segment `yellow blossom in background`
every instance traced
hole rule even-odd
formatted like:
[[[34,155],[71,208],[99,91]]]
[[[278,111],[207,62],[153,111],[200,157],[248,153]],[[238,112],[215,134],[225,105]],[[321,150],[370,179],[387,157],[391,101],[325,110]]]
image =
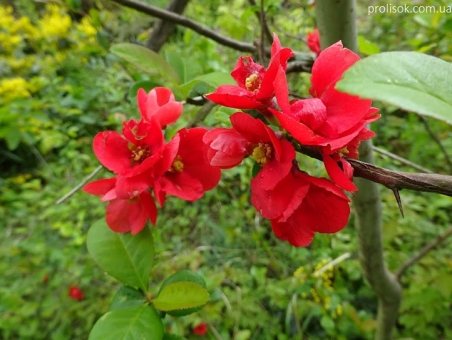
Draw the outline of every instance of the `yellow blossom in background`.
[[[62,13],[60,7],[54,4],[49,4],[45,6],[48,12],[39,20],[39,24],[42,33],[44,37],[48,38],[63,37],[67,36],[69,30],[72,24],[70,16],[65,13]]]
[[[28,90],[28,82],[23,78],[17,77],[15,78],[4,79],[0,80],[0,101],[4,102],[8,102],[15,98],[25,98],[30,96],[30,92]]]
[[[11,27],[11,26],[14,21],[14,17],[12,16],[13,10],[14,9],[10,6],[0,6],[0,27],[2,28],[6,28]]]
[[[76,29],[81,32],[83,33],[94,42],[94,37],[96,36],[97,32],[96,28],[92,25],[90,18],[87,16],[86,16],[82,18],[81,22],[76,25]]]

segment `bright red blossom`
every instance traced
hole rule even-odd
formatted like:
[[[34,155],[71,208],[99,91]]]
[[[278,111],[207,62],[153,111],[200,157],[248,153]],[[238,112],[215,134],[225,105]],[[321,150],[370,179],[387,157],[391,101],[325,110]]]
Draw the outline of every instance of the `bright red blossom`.
[[[193,333],[197,335],[203,336],[207,334],[207,325],[204,323],[200,323],[200,324],[193,328]]]
[[[271,110],[283,128],[302,144],[307,145],[318,146],[323,156],[327,172],[336,184],[349,191],[357,190],[351,181],[352,173],[352,168],[341,156],[357,157],[358,142],[375,136],[372,132],[366,129],[366,125],[380,117],[376,114],[377,109],[371,107],[371,101],[339,92],[334,88],[344,72],[360,58],[348,49],[343,49],[342,44],[338,42],[324,50],[316,60],[312,70],[310,93],[314,98],[289,102],[288,97],[288,88],[285,73],[280,71],[275,79],[276,97],[282,112]],[[337,164],[337,160],[343,164],[343,170]]]
[[[76,286],[70,286],[68,291],[68,295],[71,299],[76,300],[78,301],[83,299],[84,295],[82,291]]]
[[[215,92],[206,96],[210,100],[218,104],[239,109],[256,109],[265,114],[268,112],[267,108],[273,106],[272,100],[275,94],[275,90],[273,83],[279,69],[286,70],[288,59],[294,55],[291,49],[287,48],[282,48],[279,40],[275,33],[271,51],[271,58],[267,70],[261,65],[254,62],[250,56],[240,58],[231,74],[239,86],[229,85],[225,85],[219,86]]]
[[[264,190],[260,184],[257,177],[252,180],[251,185],[253,206],[265,217],[271,220],[272,228],[277,237],[288,242],[294,246],[306,246],[310,244],[316,232],[325,233],[334,233],[340,231],[346,226],[350,212],[349,199],[339,188],[326,179],[313,177],[300,171],[295,164],[291,172],[271,190]]]
[[[262,167],[258,175],[260,183],[264,188],[269,189],[273,188],[279,180],[285,177],[290,170],[292,165],[292,161],[295,157],[295,151],[290,142],[277,136],[277,134],[260,120],[252,117],[247,114],[238,112],[232,115],[230,119],[233,129],[214,129],[206,133],[203,140],[206,145],[206,155],[207,159],[211,165],[215,165],[221,168],[229,168],[239,164],[245,156],[250,156]]]
[[[221,177],[221,170],[205,162],[203,152],[196,152],[203,149],[202,139],[207,130],[202,128],[184,129],[180,130],[169,143],[165,144],[161,126],[175,122],[180,115],[182,107],[181,103],[175,102],[174,97],[170,90],[163,88],[156,88],[147,94],[139,89],[137,97],[142,119],[138,121],[132,120],[123,123],[122,135],[114,131],[101,132],[95,136],[93,144],[94,151],[100,162],[107,168],[115,173],[116,177],[95,181],[86,185],[83,190],[91,194],[101,196],[101,200],[109,202],[106,209],[106,220],[109,227],[116,232],[137,234],[143,229],[148,219],[155,225],[157,217],[157,208],[151,193],[153,188],[159,204],[163,206],[166,194],[193,201],[203,196],[204,192],[216,186]]]
[[[318,55],[320,54],[321,50],[320,42],[320,38],[318,29],[315,29],[312,33],[311,31],[307,33],[307,44],[310,50]]]
[[[151,121],[154,117],[163,128],[168,125],[177,121],[181,114],[183,109],[183,103],[175,101],[174,95],[169,89],[162,87],[156,87],[147,94],[144,89],[139,89],[137,95],[137,102],[143,121]]]

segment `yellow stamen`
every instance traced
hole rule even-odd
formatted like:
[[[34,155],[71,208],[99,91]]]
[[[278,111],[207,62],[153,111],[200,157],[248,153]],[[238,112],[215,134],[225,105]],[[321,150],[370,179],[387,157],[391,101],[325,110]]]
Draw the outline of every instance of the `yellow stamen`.
[[[251,74],[250,76],[246,78],[245,82],[245,86],[247,90],[253,92],[257,92],[260,88],[261,84],[261,80],[260,80],[258,75],[256,74]]]
[[[252,158],[261,166],[266,165],[267,161],[271,159],[273,152],[271,145],[264,143],[258,143],[260,144],[256,147],[255,147],[251,155]]]
[[[180,156],[181,155],[177,155],[177,156],[174,161],[171,167],[168,171],[172,173],[177,172],[182,172],[184,167],[184,165]]]

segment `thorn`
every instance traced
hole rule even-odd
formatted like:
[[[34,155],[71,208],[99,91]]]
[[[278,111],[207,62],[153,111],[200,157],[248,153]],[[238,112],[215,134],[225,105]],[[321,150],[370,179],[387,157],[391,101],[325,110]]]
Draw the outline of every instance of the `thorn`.
[[[400,198],[399,191],[398,189],[392,189],[393,193],[395,197],[400,211],[403,218],[404,218],[404,215],[402,203]]]

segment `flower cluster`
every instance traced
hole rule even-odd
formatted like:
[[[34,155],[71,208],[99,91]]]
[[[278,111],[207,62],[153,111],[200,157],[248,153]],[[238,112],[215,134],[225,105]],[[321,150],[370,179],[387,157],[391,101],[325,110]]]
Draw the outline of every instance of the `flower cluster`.
[[[261,168],[251,182],[252,203],[262,216],[270,220],[275,235],[295,246],[305,246],[310,244],[315,233],[334,233],[344,228],[347,223],[350,211],[348,198],[342,190],[353,191],[357,190],[352,181],[353,169],[343,156],[356,158],[360,141],[373,137],[373,133],[366,128],[367,124],[379,118],[369,100],[364,100],[335,90],[336,83],[347,69],[360,58],[338,42],[321,52],[313,65],[310,92],[312,98],[301,100],[290,100],[286,75],[287,61],[295,54],[288,48],[283,48],[275,34],[271,52],[271,59],[267,68],[255,63],[251,57],[240,58],[231,74],[238,85],[223,85],[206,97],[211,101],[224,106],[245,110],[254,110],[261,114],[256,118],[244,112],[237,112],[230,117],[232,128],[217,128],[210,131],[203,138],[207,148],[206,156],[211,165],[224,169],[236,166],[247,156],[252,157]],[[330,181],[324,178],[316,178],[299,169],[293,142],[313,147],[321,153]],[[263,121],[277,127],[281,131],[276,132]]]
[[[352,181],[353,169],[344,156],[356,159],[360,142],[375,135],[365,127],[379,117],[369,101],[334,90],[342,74],[360,58],[338,42],[321,52],[313,65],[310,92],[312,98],[301,100],[290,100],[286,74],[288,60],[294,55],[291,49],[283,48],[275,34],[271,50],[271,59],[267,68],[254,62],[250,56],[240,58],[231,74],[238,85],[223,85],[206,97],[217,104],[243,110],[230,116],[231,128],[215,128],[209,131],[203,128],[182,129],[166,144],[161,129],[175,122],[182,112],[182,104],[175,101],[172,92],[165,88],[156,88],[147,94],[143,89],[138,92],[138,103],[142,120],[124,122],[122,134],[112,131],[101,132],[94,138],[94,152],[102,164],[114,173],[115,177],[90,183],[83,189],[89,193],[102,196],[102,201],[108,201],[106,221],[113,231],[138,233],[149,218],[154,225],[157,217],[156,200],[162,207],[167,194],[192,201],[200,198],[204,192],[216,186],[220,178],[220,170],[238,166],[246,156],[254,159],[258,172],[250,182],[252,204],[261,215],[270,221],[275,236],[295,246],[308,246],[316,233],[334,233],[346,227],[350,212],[349,199],[344,192],[357,190]],[[310,146],[320,153],[330,179],[313,177],[298,167],[294,145]]]
[[[115,174],[115,177],[95,181],[86,185],[83,190],[91,194],[101,196],[102,201],[109,201],[106,211],[106,220],[109,227],[116,232],[130,232],[135,234],[142,230],[148,218],[155,225],[157,217],[157,210],[154,197],[162,207],[168,194],[182,199],[192,201],[201,198],[205,192],[216,186],[220,179],[221,170],[208,164],[199,150],[203,150],[203,138],[207,131],[203,128],[182,129],[166,144],[162,128],[177,121],[182,112],[182,103],[176,101],[172,92],[168,88],[158,87],[147,93],[142,88],[138,92],[137,99],[141,117],[140,121],[130,120],[123,123],[122,135],[114,131],[107,131],[99,133],[95,136],[93,144],[94,152],[101,163]]]

